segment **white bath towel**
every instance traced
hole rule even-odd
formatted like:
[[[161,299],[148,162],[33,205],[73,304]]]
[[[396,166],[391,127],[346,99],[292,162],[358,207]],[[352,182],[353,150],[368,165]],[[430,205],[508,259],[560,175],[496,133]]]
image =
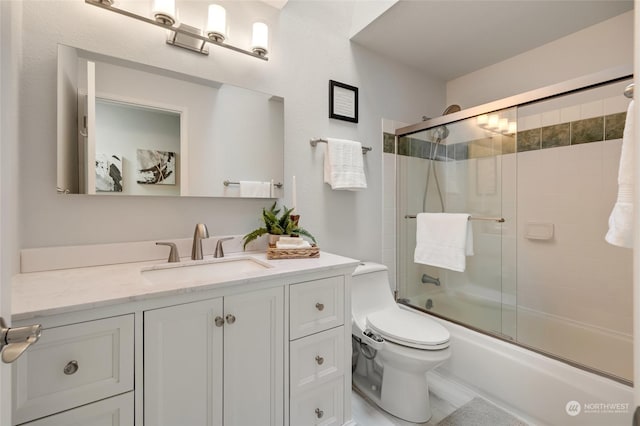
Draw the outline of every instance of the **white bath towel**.
[[[617,199],[609,218],[609,229],[604,239],[610,244],[622,247],[629,248],[633,248],[633,234],[634,230],[633,217],[633,211],[634,183],[635,175],[634,171],[635,139],[635,134],[633,126],[634,114],[634,101],[632,100],[628,107],[623,137],[621,154],[618,175],[618,190]]]
[[[251,181],[240,181],[240,197],[266,198],[271,197],[271,182]]]
[[[359,190],[367,188],[366,176],[364,172],[362,146],[359,142],[347,140],[328,138],[327,149],[325,153],[324,164],[324,182],[329,184],[333,190]]]
[[[414,254],[414,262],[450,269],[454,271],[463,272],[466,267],[466,256],[473,255],[473,238],[471,222],[469,220],[470,214],[448,213],[420,213],[417,215],[416,246]]]

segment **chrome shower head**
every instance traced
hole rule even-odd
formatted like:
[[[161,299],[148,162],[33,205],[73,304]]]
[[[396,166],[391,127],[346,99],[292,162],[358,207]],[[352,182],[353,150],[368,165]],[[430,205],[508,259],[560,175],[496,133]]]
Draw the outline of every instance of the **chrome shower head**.
[[[457,112],[461,111],[461,107],[460,106],[456,104],[452,104],[446,108],[442,114],[442,115],[446,115]]]
[[[449,134],[449,132],[448,128],[444,125],[437,127],[434,131],[433,135],[438,143],[442,140],[447,138]]]

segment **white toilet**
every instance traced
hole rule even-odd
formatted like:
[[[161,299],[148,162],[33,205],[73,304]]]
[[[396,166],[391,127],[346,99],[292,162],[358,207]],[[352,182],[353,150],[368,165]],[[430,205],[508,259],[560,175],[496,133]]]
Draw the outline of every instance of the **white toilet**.
[[[394,300],[389,285],[387,266],[373,263],[361,263],[353,273],[352,288],[352,330],[354,349],[358,353],[357,365],[353,374],[353,381],[356,388],[362,392],[384,410],[395,416],[410,422],[420,423],[428,421],[431,416],[426,372],[448,359],[451,354],[449,343],[450,334],[444,327],[426,315],[401,308]],[[364,335],[365,330],[369,336]]]

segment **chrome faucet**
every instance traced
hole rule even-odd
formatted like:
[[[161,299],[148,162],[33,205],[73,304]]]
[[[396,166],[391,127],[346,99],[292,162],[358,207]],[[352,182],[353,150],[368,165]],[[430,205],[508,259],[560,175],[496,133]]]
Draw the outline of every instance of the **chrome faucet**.
[[[218,239],[216,245],[213,258],[220,258],[224,257],[224,252],[222,243],[225,241],[231,240],[234,238],[232,237],[225,237],[227,238],[222,238]]]
[[[440,286],[441,284],[439,278],[435,277],[433,277],[427,274],[423,274],[421,279],[422,283],[426,283],[433,284],[437,286]]]
[[[197,224],[195,228],[193,240],[191,260],[202,260],[203,258],[202,239],[209,238],[208,230],[205,224]]]

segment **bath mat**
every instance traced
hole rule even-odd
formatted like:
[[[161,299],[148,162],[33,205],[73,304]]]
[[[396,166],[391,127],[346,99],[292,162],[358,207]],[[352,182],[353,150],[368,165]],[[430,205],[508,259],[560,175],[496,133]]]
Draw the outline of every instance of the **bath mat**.
[[[439,426],[467,426],[471,425],[476,426],[527,426],[527,424],[499,408],[489,403],[481,398],[475,398],[456,410],[437,424]]]

